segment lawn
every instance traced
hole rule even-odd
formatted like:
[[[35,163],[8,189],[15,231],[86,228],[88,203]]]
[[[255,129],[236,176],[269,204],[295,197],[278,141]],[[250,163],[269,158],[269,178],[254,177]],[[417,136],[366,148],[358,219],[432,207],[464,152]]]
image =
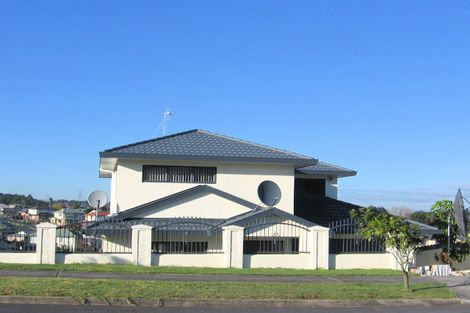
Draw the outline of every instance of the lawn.
[[[289,276],[401,276],[401,271],[385,269],[368,269],[328,270],[313,270],[291,269],[248,268],[244,269],[224,268],[177,267],[158,267],[156,266],[148,267],[129,265],[121,265],[107,264],[103,265],[93,264],[57,264],[53,265],[39,264],[6,264],[0,263],[0,270],[46,270],[65,271],[88,272],[127,273],[149,273],[172,274],[213,275],[266,275]]]
[[[94,298],[98,297],[111,300],[116,298],[135,299],[140,298],[156,300],[173,298],[206,300],[207,299],[307,299],[342,300],[391,299],[445,299],[454,298],[455,294],[442,284],[434,283],[417,283],[412,285],[413,292],[404,292],[401,284],[393,283],[277,283],[242,282],[182,282],[160,281],[132,281],[118,280],[39,278],[2,277],[0,281],[0,295],[39,296],[68,296],[80,299]]]

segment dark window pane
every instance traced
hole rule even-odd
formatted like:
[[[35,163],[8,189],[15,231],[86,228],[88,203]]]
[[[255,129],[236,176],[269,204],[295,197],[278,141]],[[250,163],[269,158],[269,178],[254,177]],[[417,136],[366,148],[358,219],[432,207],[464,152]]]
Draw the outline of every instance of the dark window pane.
[[[162,166],[144,165],[142,173],[142,182],[166,182],[189,183],[216,183],[216,175],[217,171],[216,167],[199,167],[177,166]]]

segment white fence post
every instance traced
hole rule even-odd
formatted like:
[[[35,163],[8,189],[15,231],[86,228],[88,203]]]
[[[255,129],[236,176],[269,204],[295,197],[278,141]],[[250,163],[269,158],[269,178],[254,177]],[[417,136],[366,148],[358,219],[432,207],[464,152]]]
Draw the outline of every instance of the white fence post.
[[[133,264],[136,265],[151,266],[151,256],[152,234],[152,226],[140,224],[141,225],[132,225],[132,254]]]
[[[311,265],[313,269],[317,269],[321,268],[325,269],[329,269],[329,229],[325,227],[319,226],[318,225],[309,228],[310,232],[309,237],[310,244]]]
[[[56,242],[56,230],[57,226],[51,223],[47,223],[36,224],[37,234],[36,255],[38,264],[55,264]]]
[[[243,268],[243,248],[244,232],[244,228],[239,226],[233,226],[229,226],[223,227],[223,237],[224,259],[224,263],[226,268]]]

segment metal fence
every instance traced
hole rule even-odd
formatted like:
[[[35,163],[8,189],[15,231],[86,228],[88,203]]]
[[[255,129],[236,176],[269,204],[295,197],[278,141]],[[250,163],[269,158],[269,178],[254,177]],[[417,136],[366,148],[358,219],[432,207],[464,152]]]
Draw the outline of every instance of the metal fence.
[[[58,227],[56,231],[56,252],[63,253],[131,253],[131,238],[132,234],[131,227],[134,223],[127,221],[106,220],[90,221],[69,221],[63,225]]]
[[[162,219],[144,222],[154,227],[152,233],[152,253],[159,254],[192,254],[215,253],[223,253],[222,238],[222,229],[216,226],[221,222],[219,220],[196,218],[169,218],[167,219]]]
[[[330,236],[329,249],[331,254],[350,253],[385,253],[386,251],[384,243],[382,241],[375,239],[368,240],[361,237],[359,233],[359,228],[356,222],[352,219],[341,219],[343,220],[334,221],[329,224],[330,232]]]
[[[32,252],[36,251],[36,225],[38,222],[28,220],[24,220],[20,215],[2,215],[0,217],[0,252]]]
[[[309,229],[297,223],[274,216],[256,218],[245,225],[244,226],[244,254],[285,254],[308,253],[310,247],[308,240]]]

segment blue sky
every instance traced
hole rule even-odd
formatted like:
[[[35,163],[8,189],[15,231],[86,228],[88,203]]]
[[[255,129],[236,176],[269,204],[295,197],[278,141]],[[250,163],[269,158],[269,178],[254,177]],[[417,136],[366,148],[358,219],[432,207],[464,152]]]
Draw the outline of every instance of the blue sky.
[[[470,197],[469,135],[470,95],[470,3],[466,1],[114,1],[1,1],[0,12],[0,192],[31,194],[39,198],[77,198],[81,190],[83,200],[93,189],[109,190],[109,180],[98,178],[98,151],[115,146],[153,137],[167,107],[175,113],[168,127],[169,133],[200,128],[302,153],[333,163],[358,170],[358,177],[343,179],[340,184],[340,199],[364,205],[405,206],[415,209],[428,209],[435,200],[453,197],[459,186]]]

